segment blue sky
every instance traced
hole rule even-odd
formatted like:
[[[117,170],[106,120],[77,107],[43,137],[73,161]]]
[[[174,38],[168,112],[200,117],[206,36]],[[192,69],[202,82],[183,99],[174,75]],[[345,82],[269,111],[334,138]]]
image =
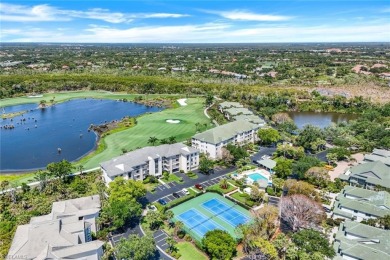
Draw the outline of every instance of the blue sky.
[[[337,1],[333,0],[323,1],[311,0],[291,1],[264,1],[260,0],[238,1],[221,0],[213,1],[200,0],[196,1],[176,0],[155,1],[109,0],[105,1],[93,0],[48,0],[44,1],[28,0],[0,0],[0,42],[82,42],[105,43],[195,43],[298,42],[390,42],[390,0],[378,1]]]

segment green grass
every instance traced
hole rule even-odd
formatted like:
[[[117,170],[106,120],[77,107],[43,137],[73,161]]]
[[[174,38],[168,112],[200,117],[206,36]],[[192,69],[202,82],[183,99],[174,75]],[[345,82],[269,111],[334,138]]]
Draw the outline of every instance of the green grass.
[[[181,256],[179,259],[180,260],[206,260],[209,258],[208,257],[196,248],[192,243],[188,242],[179,242],[177,245],[177,247]]]
[[[161,179],[165,182],[172,182],[181,183],[183,182],[181,178],[180,178],[174,174],[170,174],[169,173],[168,178],[163,177],[165,178]]]
[[[249,211],[238,205],[236,205],[231,201],[225,198],[220,195],[215,193],[208,192],[172,208],[171,210],[174,214],[173,221],[177,221],[176,215],[177,216],[191,209],[195,209],[208,218],[210,218],[228,232],[233,238],[238,238],[238,234],[235,231],[235,227],[234,227],[219,217],[202,207],[202,204],[207,201],[215,198],[223,202],[229,206],[233,206],[238,211],[249,217],[251,216]],[[185,225],[184,230],[193,237],[192,238],[198,241],[201,241],[202,237],[201,237],[193,231],[187,229]]]
[[[208,187],[207,190],[210,191],[217,191],[224,194],[228,193],[236,189],[235,187],[229,184],[228,185],[227,189],[223,189],[221,188],[219,183],[213,185]]]
[[[173,109],[168,109],[158,112],[141,116],[137,120],[137,125],[129,129],[106,136],[103,140],[107,148],[97,154],[93,154],[88,160],[82,159],[81,164],[87,169],[97,167],[100,163],[111,159],[122,154],[122,147],[128,151],[134,150],[138,148],[148,146],[148,141],[149,137],[154,136],[159,139],[168,138],[171,136],[175,136],[177,141],[183,141],[188,139],[195,134],[196,130],[195,123],[207,124],[207,128],[203,126],[202,130],[204,130],[212,127],[210,121],[203,113],[203,104],[204,100],[200,98],[191,98],[187,100],[187,106],[180,107]],[[171,124],[166,122],[167,119],[177,119],[182,121],[178,124]]]
[[[19,185],[24,182],[27,183],[33,181],[34,181],[34,173],[24,173],[22,174],[1,174],[0,177],[0,182],[7,181],[11,183],[14,183]]]
[[[43,94],[43,97],[30,98],[26,96],[13,98],[7,98],[1,100],[1,107],[31,103],[38,103],[42,100],[46,100],[50,104],[49,100],[54,98],[55,102],[63,102],[71,99],[80,98],[86,98],[109,99],[123,99],[125,98],[129,100],[133,100],[137,96],[141,96],[145,97],[145,95],[133,94],[128,94],[124,92],[117,92],[113,93],[105,91],[68,91],[64,92],[59,92],[49,93]],[[166,94],[166,95],[151,94],[147,96],[147,99],[151,99],[157,97],[182,97],[182,95],[170,95]]]
[[[239,201],[243,203],[245,203],[247,199],[247,196],[246,195],[242,195],[243,193],[236,192],[230,195],[230,196]]]

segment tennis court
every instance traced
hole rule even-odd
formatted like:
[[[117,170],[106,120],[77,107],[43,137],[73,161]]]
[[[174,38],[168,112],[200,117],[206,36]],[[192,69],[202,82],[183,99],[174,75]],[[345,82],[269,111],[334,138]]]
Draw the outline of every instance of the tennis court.
[[[190,229],[198,234],[199,236],[203,237],[208,231],[216,229],[224,229],[212,220],[210,219],[209,219],[205,216],[196,210],[195,209],[191,209],[179,215],[178,218],[181,221]]]
[[[226,231],[235,238],[239,238],[235,230],[238,225],[249,222],[251,219],[250,213],[246,210],[238,205],[218,194],[209,192],[202,195],[181,204],[173,208],[172,211],[174,215],[173,221],[179,221],[183,222],[185,231],[198,241],[200,241],[208,231],[218,229]]]
[[[243,224],[249,221],[249,218],[241,213],[235,209],[235,205],[231,206],[229,206],[218,199],[210,199],[212,200],[207,201],[202,204],[203,207],[210,211],[214,214],[226,221],[230,224],[235,227],[241,224]]]

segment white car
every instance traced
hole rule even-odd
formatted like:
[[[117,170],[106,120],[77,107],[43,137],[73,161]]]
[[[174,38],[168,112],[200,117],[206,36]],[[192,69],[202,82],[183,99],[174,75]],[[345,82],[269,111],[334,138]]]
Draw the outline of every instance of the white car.
[[[189,195],[190,194],[188,190],[185,188],[183,188],[182,191],[185,195]]]

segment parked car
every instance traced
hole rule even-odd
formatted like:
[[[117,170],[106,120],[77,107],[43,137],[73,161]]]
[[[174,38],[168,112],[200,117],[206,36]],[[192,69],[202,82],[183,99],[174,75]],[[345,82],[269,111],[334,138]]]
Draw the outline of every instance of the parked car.
[[[176,198],[180,198],[180,195],[177,193],[175,192],[171,195]]]
[[[155,205],[148,205],[147,208],[149,211],[157,211],[157,209]]]
[[[189,195],[191,193],[185,188],[183,188],[182,191],[185,195]]]
[[[198,190],[203,190],[203,188],[201,184],[195,184],[195,188],[200,189]]]
[[[163,199],[159,199],[158,201],[161,205],[165,205],[168,203]]]

